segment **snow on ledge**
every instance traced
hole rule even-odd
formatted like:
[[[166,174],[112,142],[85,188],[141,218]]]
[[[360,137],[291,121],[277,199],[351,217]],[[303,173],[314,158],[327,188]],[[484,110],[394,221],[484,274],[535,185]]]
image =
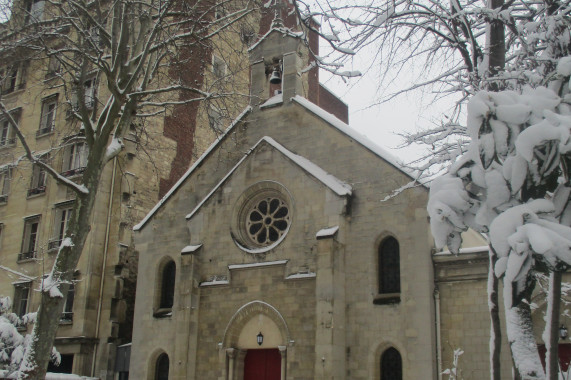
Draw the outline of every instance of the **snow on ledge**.
[[[283,93],[281,93],[272,97],[262,104],[260,106],[261,109],[268,108],[269,108],[283,104]]]
[[[199,285],[199,287],[218,286],[219,285],[229,285],[229,281],[227,280],[215,280],[217,279],[209,281],[201,282]]]
[[[199,250],[202,246],[202,244],[197,244],[199,245],[190,245],[186,246],[181,250],[181,254],[184,255],[193,253]]]
[[[460,254],[484,253],[488,253],[489,249],[489,246],[485,245],[487,246],[470,247],[466,248],[460,248],[459,253]],[[439,256],[454,255],[448,250],[444,251],[442,251],[434,253],[434,256]]]
[[[289,261],[287,260],[280,260],[278,261],[262,262],[256,263],[244,264],[240,264],[228,265],[229,270],[254,268],[272,266],[280,265],[284,265]]]
[[[315,278],[316,277],[316,273],[312,272],[307,272],[305,273],[298,273],[292,274],[288,276],[285,278],[286,280],[301,279]]]
[[[330,237],[332,237],[338,232],[339,228],[339,226],[332,226],[334,227],[330,227],[322,229],[316,233],[316,239],[322,239]]]
[[[0,265],[0,269],[6,271],[15,275],[19,277],[23,280],[27,280],[25,282],[33,281],[34,278],[29,276],[25,274],[12,269],[5,266]]]

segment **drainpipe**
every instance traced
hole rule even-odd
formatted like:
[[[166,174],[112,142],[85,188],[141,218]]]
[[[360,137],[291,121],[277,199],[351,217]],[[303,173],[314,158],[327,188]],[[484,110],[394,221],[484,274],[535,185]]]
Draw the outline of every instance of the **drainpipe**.
[[[437,376],[438,380],[442,380],[442,363],[441,340],[441,329],[440,306],[440,297],[438,287],[436,287],[434,291],[435,312],[436,334],[436,345],[437,367]]]
[[[117,156],[113,158],[113,167],[112,178],[110,188],[108,207],[108,212],[106,224],[103,259],[102,263],[101,276],[99,291],[98,305],[96,322],[95,343],[93,354],[91,373],[91,377],[95,377],[96,356],[97,354],[100,325],[102,306],[102,299],[104,287],[105,273],[108,252],[109,250],[109,236],[113,202],[113,192],[115,183],[117,160]]]

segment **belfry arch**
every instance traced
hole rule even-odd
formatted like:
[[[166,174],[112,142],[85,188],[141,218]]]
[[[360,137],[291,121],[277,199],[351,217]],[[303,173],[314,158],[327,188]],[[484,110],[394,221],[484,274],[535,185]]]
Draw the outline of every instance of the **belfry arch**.
[[[247,380],[247,357],[248,351],[259,353],[264,350],[275,359],[279,351],[279,364],[280,378],[285,379],[287,361],[286,356],[287,346],[291,339],[289,330],[283,317],[276,308],[265,302],[256,300],[248,303],[239,308],[230,320],[224,332],[221,347],[225,352],[224,366],[226,370],[226,380]]]

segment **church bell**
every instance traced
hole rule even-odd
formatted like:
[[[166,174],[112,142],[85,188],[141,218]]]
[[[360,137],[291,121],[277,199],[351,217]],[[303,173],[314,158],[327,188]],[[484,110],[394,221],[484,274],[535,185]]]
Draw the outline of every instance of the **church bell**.
[[[281,75],[278,69],[276,68],[274,68],[270,77],[270,83],[273,84],[279,84],[282,82]]]

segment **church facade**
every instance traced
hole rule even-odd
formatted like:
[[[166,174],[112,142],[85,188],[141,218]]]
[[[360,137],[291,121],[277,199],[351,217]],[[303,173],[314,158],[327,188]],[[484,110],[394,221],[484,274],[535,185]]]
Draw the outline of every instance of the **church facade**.
[[[319,105],[319,100],[308,101],[309,80],[302,73],[308,62],[308,53],[298,33],[275,22],[271,30],[251,48],[252,103],[135,229],[136,246],[140,256],[130,376],[139,379],[380,379],[381,373],[413,379],[436,377],[435,322],[430,232],[425,208],[428,192],[424,186],[413,187],[395,197],[380,202],[391,191],[412,181],[391,157]],[[272,83],[277,75],[282,84]]]

